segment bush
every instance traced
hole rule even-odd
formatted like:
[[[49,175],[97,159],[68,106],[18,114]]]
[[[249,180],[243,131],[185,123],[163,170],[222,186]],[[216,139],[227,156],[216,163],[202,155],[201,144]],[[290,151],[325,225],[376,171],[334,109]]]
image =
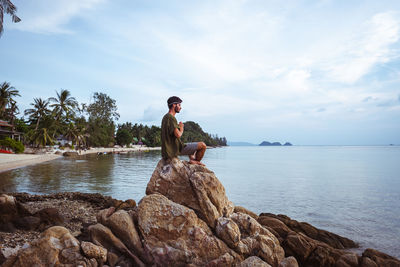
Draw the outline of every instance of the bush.
[[[23,153],[25,148],[21,141],[17,141],[8,137],[4,138],[6,139],[0,140],[0,146],[3,147],[12,149],[15,153]]]

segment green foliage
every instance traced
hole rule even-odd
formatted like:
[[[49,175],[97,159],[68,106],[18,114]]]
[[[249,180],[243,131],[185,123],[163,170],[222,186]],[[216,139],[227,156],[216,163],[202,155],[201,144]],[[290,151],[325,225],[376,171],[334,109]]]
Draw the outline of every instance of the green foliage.
[[[216,135],[217,136],[212,136],[209,134],[203,131],[199,124],[196,123],[192,121],[188,121],[184,123],[184,132],[181,138],[184,143],[193,142],[204,142],[206,145],[211,146],[225,146],[227,145],[227,141],[225,137],[220,138]]]
[[[120,146],[129,145],[132,141],[133,137],[131,133],[126,129],[122,128],[118,128],[117,132],[116,137],[117,144],[122,145]]]
[[[145,145],[149,147],[154,147],[161,146],[161,128],[156,126],[153,126],[150,128],[146,126],[148,128],[145,128],[146,130],[145,138],[142,137],[142,140]]]
[[[120,115],[117,111],[116,101],[105,94],[96,92],[93,96],[93,103],[92,103],[87,107],[87,111],[89,115],[89,120],[101,120],[105,122],[111,122],[114,120],[112,119],[118,120]]]
[[[0,146],[5,148],[9,148],[11,149],[16,153],[23,153],[25,148],[22,142],[18,141],[8,137],[4,138],[6,139],[0,140]]]
[[[19,119],[17,118],[14,123],[15,129],[15,130],[19,132],[26,133],[29,131],[29,125],[25,123],[24,119],[23,118]]]
[[[115,126],[113,122],[109,123],[105,123],[99,119],[95,119],[97,120],[90,120],[88,124],[88,137],[87,141],[89,146],[98,147],[105,147],[109,146],[114,142],[114,138]]]

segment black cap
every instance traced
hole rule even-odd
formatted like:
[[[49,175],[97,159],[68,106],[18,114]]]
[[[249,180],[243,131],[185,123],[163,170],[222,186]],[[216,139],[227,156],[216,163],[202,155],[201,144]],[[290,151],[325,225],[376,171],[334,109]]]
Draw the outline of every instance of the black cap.
[[[175,96],[170,97],[167,101],[168,106],[169,106],[173,104],[183,103],[182,102],[182,101],[179,97]]]

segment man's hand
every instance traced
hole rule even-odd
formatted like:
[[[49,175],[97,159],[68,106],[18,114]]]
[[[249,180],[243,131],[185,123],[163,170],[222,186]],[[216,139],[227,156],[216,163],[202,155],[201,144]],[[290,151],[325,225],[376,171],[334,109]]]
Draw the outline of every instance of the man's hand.
[[[180,138],[182,136],[184,129],[184,124],[181,122],[179,122],[179,129],[175,128],[174,133],[174,135],[178,138]]]

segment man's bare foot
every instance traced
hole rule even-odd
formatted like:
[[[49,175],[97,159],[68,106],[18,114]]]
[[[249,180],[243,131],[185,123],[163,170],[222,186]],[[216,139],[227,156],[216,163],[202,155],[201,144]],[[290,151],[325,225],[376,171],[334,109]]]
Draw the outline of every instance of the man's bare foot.
[[[206,165],[200,162],[201,161],[193,160],[192,159],[188,162],[191,164],[194,164],[204,166]]]

